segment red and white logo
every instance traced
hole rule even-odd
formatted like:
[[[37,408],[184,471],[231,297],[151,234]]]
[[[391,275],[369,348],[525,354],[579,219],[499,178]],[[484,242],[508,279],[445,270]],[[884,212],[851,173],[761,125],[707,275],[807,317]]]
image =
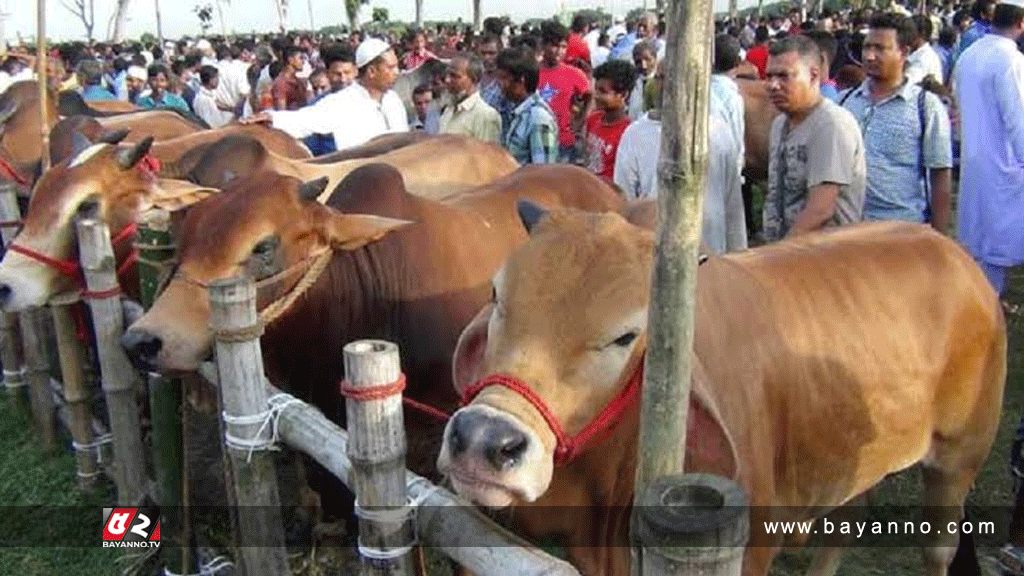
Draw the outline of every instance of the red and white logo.
[[[104,547],[119,547],[123,548],[148,547],[158,547],[160,540],[160,516],[159,509],[155,507],[143,507],[139,508],[103,508],[104,517],[102,541]]]

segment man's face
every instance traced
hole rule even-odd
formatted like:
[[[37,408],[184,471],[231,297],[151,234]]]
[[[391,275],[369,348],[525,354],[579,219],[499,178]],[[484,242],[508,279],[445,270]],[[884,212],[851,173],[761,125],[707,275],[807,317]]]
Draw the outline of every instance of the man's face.
[[[350,85],[355,79],[357,71],[353,62],[333,61],[327,71],[326,77],[332,91],[338,91]]]
[[[209,81],[206,85],[207,88],[211,90],[216,90],[219,85],[219,75],[214,75]]]
[[[370,74],[370,78],[373,83],[374,87],[383,92],[392,88],[396,81],[398,76],[398,61],[394,51],[389,49],[381,55],[381,61],[371,67]]]
[[[563,60],[567,47],[567,40],[563,40],[557,43],[544,45],[543,50],[543,61],[547,66],[552,66]]]
[[[514,102],[518,102],[522,99],[521,94],[522,82],[514,78],[508,71],[499,68],[496,75],[498,83],[502,90],[503,95],[510,100]]]
[[[422,34],[418,34],[414,37],[413,44],[413,50],[418,53],[424,52],[426,48],[426,37]]]
[[[907,57],[907,49],[899,47],[896,31],[892,29],[876,28],[870,28],[861,47],[865,73],[875,81],[890,81],[903,76],[904,64]]]
[[[289,57],[287,62],[290,67],[295,70],[301,70],[303,67],[305,59],[304,54],[300,52],[294,52]]]
[[[126,85],[129,91],[136,93],[141,92],[145,85],[145,81],[138,78],[132,77],[128,77],[126,80]]]
[[[770,55],[766,69],[766,78],[769,97],[773,105],[784,113],[801,111],[807,108],[814,100],[815,94],[820,94],[818,66],[806,62],[795,50],[778,55]]]
[[[311,83],[314,95],[319,96],[329,91],[331,87],[326,74],[318,74],[311,79]]]
[[[151,90],[156,94],[161,94],[166,91],[169,83],[166,75],[161,72],[149,78],[149,85]]]
[[[657,60],[656,55],[649,50],[648,50],[641,47],[634,51],[634,64],[641,73],[645,75],[650,75],[654,70]]]
[[[611,80],[603,78],[595,81],[594,100],[595,106],[599,109],[605,111],[616,111],[625,107],[625,96],[615,90],[615,88]]]
[[[445,77],[445,84],[448,91],[457,102],[461,101],[474,91],[475,85],[468,72],[468,62],[463,58],[454,58],[448,66]]]
[[[432,96],[430,92],[426,92],[414,95],[413,99],[414,107],[418,117],[421,121],[425,121],[428,109],[432,100]]]
[[[479,55],[483,62],[484,69],[488,72],[494,72],[496,65],[496,59],[498,52],[498,45],[494,42],[489,42],[487,43],[481,44],[478,50]]]

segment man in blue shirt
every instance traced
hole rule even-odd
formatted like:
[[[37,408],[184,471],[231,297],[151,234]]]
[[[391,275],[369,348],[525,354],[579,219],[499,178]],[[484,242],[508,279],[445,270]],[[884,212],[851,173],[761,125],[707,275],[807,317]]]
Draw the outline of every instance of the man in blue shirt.
[[[186,113],[190,112],[188,105],[180,96],[167,92],[169,84],[169,71],[165,66],[158,64],[154,64],[148,68],[149,81],[149,85],[151,89],[151,93],[138,99],[137,105],[142,108],[150,109],[160,107],[170,107],[178,109]]]
[[[87,59],[81,61],[77,68],[78,82],[82,86],[81,93],[84,101],[110,100],[116,99],[113,94],[102,86],[102,78],[103,72],[102,65],[98,60]]]

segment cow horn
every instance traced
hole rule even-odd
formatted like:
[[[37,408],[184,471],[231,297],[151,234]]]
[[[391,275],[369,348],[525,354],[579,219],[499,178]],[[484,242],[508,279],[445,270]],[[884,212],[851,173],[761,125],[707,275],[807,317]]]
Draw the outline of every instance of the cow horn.
[[[528,233],[531,233],[534,226],[547,214],[547,210],[541,206],[529,200],[521,199],[517,203],[517,211],[522,222]]]
[[[70,158],[75,158],[82,152],[94,144],[88,140],[89,139],[76,130],[72,135],[72,144]]]
[[[0,124],[6,123],[15,113],[18,107],[18,103],[11,97],[6,103],[2,109],[0,109]]]
[[[299,186],[298,193],[300,199],[310,201],[315,201],[324,191],[329,181],[329,176],[324,176],[317,179],[304,183]]]
[[[125,139],[129,133],[129,130],[125,129],[119,129],[121,130],[107,131],[102,133],[96,142],[99,143],[104,143],[116,145]]]
[[[119,165],[123,170],[128,170],[134,167],[148,152],[154,140],[150,135],[130,148],[119,151],[116,158]]]

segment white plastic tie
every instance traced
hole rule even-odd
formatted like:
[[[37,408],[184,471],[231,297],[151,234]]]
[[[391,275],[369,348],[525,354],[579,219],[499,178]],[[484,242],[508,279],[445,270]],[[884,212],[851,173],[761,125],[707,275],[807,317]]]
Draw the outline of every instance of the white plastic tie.
[[[250,462],[254,451],[280,450],[277,445],[278,437],[278,421],[282,412],[289,406],[302,403],[302,401],[287,393],[278,393],[267,399],[268,409],[255,415],[239,416],[231,415],[226,412],[221,413],[226,426],[225,433],[225,443],[227,447],[248,452],[246,462]],[[231,426],[253,426],[260,425],[251,436],[247,438],[235,435],[231,430]],[[269,425],[270,429],[269,437],[265,433]]]
[[[3,369],[3,382],[6,389],[11,390],[26,387],[27,383],[25,379],[25,372],[24,368],[17,370],[13,370]]]
[[[384,523],[396,523],[414,520],[415,512],[427,499],[442,488],[421,477],[407,480],[407,492],[411,491],[412,487],[419,484],[426,485],[424,490],[417,498],[407,497],[407,504],[397,507],[391,507],[381,510],[376,509],[370,510],[361,507],[357,498],[354,504],[354,511],[357,516],[364,519]],[[388,561],[403,557],[411,551],[418,543],[414,530],[414,539],[412,545],[386,549],[365,546],[360,542],[357,547],[359,552],[363,557],[377,561]]]
[[[201,565],[199,573],[187,574],[177,574],[170,571],[165,565],[164,570],[164,576],[215,576],[218,571],[226,567],[235,565],[235,564],[223,556],[218,556],[205,564]]]
[[[91,442],[82,444],[72,441],[72,447],[77,452],[81,452],[95,450],[96,457],[95,457],[97,465],[101,465],[104,463],[103,456],[103,452],[101,449],[103,445],[111,443],[113,439],[112,434],[108,433],[97,437]]]

